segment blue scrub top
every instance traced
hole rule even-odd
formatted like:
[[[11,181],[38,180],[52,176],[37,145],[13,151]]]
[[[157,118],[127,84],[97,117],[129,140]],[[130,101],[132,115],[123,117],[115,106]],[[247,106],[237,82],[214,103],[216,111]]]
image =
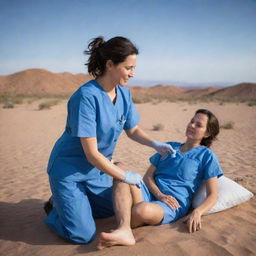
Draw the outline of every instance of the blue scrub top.
[[[223,175],[223,173],[218,160],[215,154],[208,148],[204,146],[199,146],[192,149],[182,154],[180,151],[180,147],[184,144],[176,142],[166,142],[169,144],[177,151],[176,158],[168,157],[163,160],[162,156],[158,153],[154,154],[150,159],[152,165],[156,166],[156,170],[154,176],[156,184],[162,193],[175,197],[183,209],[188,209],[190,206],[192,200],[192,196],[203,181],[213,177],[219,177]]]
[[[109,159],[111,159],[116,145],[117,140],[123,129],[127,130],[131,129],[137,125],[140,118],[132,99],[130,91],[127,87],[120,86],[116,86],[116,101],[114,105],[105,90],[98,84],[96,80],[92,80],[79,88],[71,97],[68,102],[68,112],[66,126],[64,133],[57,141],[52,151],[48,165],[48,172],[51,172],[53,165],[55,170],[56,168],[55,176],[61,177],[76,173],[87,173],[91,170],[95,169],[87,160],[80,141],[80,137],[96,137],[97,141],[98,151]]]

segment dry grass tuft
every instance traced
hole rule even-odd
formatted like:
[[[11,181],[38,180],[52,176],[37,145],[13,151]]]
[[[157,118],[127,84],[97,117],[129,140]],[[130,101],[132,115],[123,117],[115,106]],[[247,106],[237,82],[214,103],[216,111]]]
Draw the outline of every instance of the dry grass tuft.
[[[51,99],[53,100],[50,100],[40,103],[38,107],[38,110],[51,109],[51,107],[56,105],[58,104],[60,100],[56,99]]]
[[[228,121],[230,122],[227,122],[220,126],[220,128],[225,129],[234,129],[234,122],[232,121]]]
[[[164,129],[164,125],[160,123],[154,125],[153,126],[152,130],[157,131],[165,130]]]
[[[7,109],[8,108],[14,108],[14,104],[10,101],[6,101],[3,106],[3,108]]]
[[[256,106],[256,100],[250,100],[252,101],[248,102],[248,106],[253,107],[251,106]]]

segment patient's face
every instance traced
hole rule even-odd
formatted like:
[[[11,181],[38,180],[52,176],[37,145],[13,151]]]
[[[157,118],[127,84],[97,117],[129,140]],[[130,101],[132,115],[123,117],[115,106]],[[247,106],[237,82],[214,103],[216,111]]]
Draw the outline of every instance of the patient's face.
[[[192,118],[187,127],[186,131],[186,135],[189,139],[201,141],[203,138],[208,136],[207,132],[208,116],[204,114],[200,113],[198,113]]]

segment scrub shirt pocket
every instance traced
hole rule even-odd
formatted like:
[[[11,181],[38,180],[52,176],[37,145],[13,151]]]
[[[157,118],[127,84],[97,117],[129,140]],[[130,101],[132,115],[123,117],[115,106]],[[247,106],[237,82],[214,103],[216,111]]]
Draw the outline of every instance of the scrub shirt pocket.
[[[179,173],[178,171],[180,177],[185,180],[192,181],[195,179],[198,173],[199,165],[199,161],[192,159],[184,157],[182,161],[182,163],[179,169]]]
[[[116,132],[118,136],[122,131],[124,127],[126,120],[125,121],[123,114],[120,119],[121,120],[117,120],[116,123]]]

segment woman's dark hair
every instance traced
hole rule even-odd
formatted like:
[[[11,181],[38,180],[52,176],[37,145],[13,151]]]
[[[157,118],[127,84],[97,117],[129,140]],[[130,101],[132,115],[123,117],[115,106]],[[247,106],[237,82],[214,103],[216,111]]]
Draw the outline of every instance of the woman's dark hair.
[[[116,65],[124,61],[129,55],[138,54],[138,50],[131,41],[126,38],[122,37],[115,37],[105,42],[103,37],[98,37],[93,39],[88,45],[88,49],[83,52],[89,56],[88,61],[85,65],[89,66],[88,67],[88,73],[95,77],[98,77],[104,74],[106,67],[106,61],[111,60]]]
[[[213,141],[216,140],[217,136],[219,133],[220,128],[219,127],[219,122],[215,115],[213,113],[206,109],[198,109],[195,114],[204,114],[208,116],[207,129],[208,130],[206,130],[209,136],[201,140],[200,144],[206,146],[206,147],[210,147]]]

